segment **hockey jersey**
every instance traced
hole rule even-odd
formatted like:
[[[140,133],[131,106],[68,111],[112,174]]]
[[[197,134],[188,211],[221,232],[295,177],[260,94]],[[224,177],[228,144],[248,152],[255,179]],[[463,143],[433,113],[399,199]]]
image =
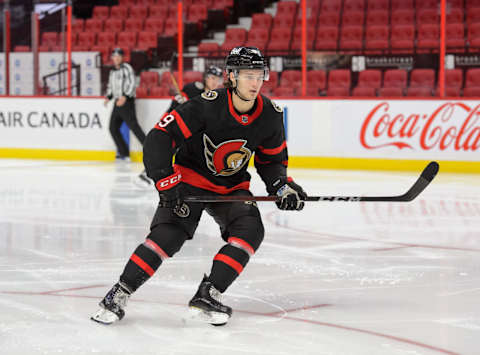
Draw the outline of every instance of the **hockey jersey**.
[[[176,99],[172,100],[171,104],[167,111],[168,112],[172,111],[174,109],[179,105],[190,99],[199,95],[204,92],[205,87],[203,83],[201,82],[195,81],[184,85],[179,97],[182,99],[181,102],[177,101]]]
[[[259,174],[269,189],[276,178],[286,175],[286,168],[288,164],[288,156],[283,123],[283,112],[279,106],[263,95],[258,95],[252,110],[247,113],[240,113],[235,110],[232,100],[232,93],[230,89],[217,89],[217,90],[205,92],[181,105],[174,110],[164,115],[149,134],[144,146],[144,161],[147,173],[155,182],[165,177],[165,169],[171,162],[172,155],[176,152],[175,159],[176,168],[180,170],[183,182],[204,189],[223,194],[227,194],[235,190],[249,188],[250,176],[247,170],[249,160],[254,155],[255,165]]]

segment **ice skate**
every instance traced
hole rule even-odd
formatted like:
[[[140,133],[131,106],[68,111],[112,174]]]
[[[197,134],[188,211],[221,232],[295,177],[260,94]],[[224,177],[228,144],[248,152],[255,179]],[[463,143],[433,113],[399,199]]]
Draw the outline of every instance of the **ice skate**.
[[[134,184],[140,188],[144,189],[148,188],[152,188],[154,185],[153,180],[152,180],[146,175],[146,171],[144,170],[143,172],[138,175],[134,178]]]
[[[91,318],[91,320],[104,324],[110,324],[120,320],[124,317],[125,313],[124,309],[131,294],[131,293],[126,286],[120,283],[116,283],[112,288],[107,294],[104,298],[99,304],[100,308]]]
[[[191,300],[190,299],[189,306],[190,312],[193,318],[218,326],[225,325],[233,312],[231,308],[222,304],[221,302],[222,294],[213,285],[208,279],[206,275],[205,275],[199,287],[197,292]]]

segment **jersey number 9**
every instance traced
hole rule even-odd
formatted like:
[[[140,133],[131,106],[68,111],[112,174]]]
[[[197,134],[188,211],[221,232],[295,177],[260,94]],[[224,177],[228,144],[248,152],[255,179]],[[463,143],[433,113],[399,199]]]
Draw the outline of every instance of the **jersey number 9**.
[[[169,114],[161,118],[158,124],[159,127],[164,128],[173,121],[175,120],[175,117],[171,114]]]

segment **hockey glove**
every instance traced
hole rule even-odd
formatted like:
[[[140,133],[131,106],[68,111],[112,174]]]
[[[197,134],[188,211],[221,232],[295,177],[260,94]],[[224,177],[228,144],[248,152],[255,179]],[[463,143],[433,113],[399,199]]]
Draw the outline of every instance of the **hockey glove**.
[[[304,201],[307,197],[307,195],[301,187],[293,181],[293,179],[289,177],[281,177],[274,181],[272,185],[274,193],[278,198],[276,202],[278,208],[282,210],[302,210],[304,206]]]
[[[188,205],[185,204],[183,198],[183,193],[182,188],[180,184],[181,180],[181,172],[175,169],[173,173],[157,181],[155,185],[159,193],[159,206],[165,208],[172,208],[174,213],[181,217],[187,217],[189,214],[189,210]]]

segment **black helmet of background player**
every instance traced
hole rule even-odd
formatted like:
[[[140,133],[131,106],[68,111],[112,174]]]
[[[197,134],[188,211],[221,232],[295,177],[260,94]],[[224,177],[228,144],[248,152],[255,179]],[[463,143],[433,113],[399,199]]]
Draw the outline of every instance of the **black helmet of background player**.
[[[122,48],[114,48],[112,51],[111,56],[113,63],[117,68],[123,61],[124,56],[124,52]]]
[[[232,49],[229,55],[227,56],[225,66],[228,77],[226,87],[233,88],[234,92],[244,101],[252,101],[244,97],[244,95],[239,94],[235,84],[231,80],[230,73],[233,73],[235,80],[237,80],[241,70],[258,70],[262,70],[263,74],[263,80],[268,82],[269,76],[269,69],[265,58],[257,47],[237,47]]]
[[[223,71],[218,67],[214,66],[210,66],[204,73],[203,78],[203,82],[205,86],[206,90],[214,90],[218,88],[222,85],[223,79]]]

